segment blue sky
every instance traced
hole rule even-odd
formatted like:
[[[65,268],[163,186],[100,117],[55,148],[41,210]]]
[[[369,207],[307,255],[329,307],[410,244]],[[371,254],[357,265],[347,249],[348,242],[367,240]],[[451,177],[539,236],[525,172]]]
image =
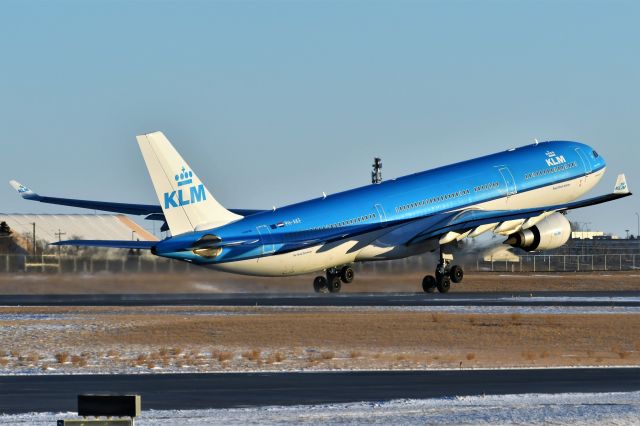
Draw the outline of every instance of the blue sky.
[[[269,2],[156,2],[4,1],[0,21],[0,144],[3,154],[2,179],[17,179],[43,194],[128,202],[157,202],[134,135],[162,129],[220,202],[229,207],[271,208],[368,183],[372,156],[383,157],[385,179],[541,140],[552,139],[578,140],[596,147],[608,162],[608,173],[593,194],[611,191],[617,172],[626,172],[632,190],[640,190],[638,132],[640,121],[640,3],[632,1],[591,1]],[[591,223],[588,227],[623,234],[625,229],[636,230],[637,196],[571,213],[570,219]],[[7,184],[0,184],[0,212],[76,212],[80,210],[21,201]]]

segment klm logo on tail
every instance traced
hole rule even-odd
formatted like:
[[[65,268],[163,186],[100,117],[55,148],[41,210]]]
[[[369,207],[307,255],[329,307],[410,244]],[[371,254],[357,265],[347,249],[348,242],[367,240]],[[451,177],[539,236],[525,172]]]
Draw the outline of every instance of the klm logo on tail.
[[[187,171],[183,165],[180,173],[175,175],[175,179],[179,187],[178,191],[164,192],[164,208],[169,209],[175,207],[193,204],[206,200],[206,197],[204,185],[201,183],[197,185],[192,185],[193,177],[193,171]]]

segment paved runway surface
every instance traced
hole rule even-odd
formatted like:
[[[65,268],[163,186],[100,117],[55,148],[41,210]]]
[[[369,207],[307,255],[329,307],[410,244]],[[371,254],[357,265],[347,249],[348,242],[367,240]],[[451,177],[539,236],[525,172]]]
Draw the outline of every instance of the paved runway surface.
[[[597,306],[640,307],[640,291],[624,291],[622,292],[530,292],[428,294],[422,293],[356,293],[334,294],[221,294],[105,294],[51,295],[0,295],[0,306],[188,306],[192,305],[199,306],[567,306],[580,307]]]
[[[640,368],[581,369],[503,370],[383,372],[246,373],[106,375],[82,375],[0,376],[0,413],[59,411],[76,411],[77,393],[134,393],[142,395],[142,409],[196,409],[275,405],[312,404],[363,401],[377,401],[404,398],[420,399],[449,396],[495,394],[640,391]]]

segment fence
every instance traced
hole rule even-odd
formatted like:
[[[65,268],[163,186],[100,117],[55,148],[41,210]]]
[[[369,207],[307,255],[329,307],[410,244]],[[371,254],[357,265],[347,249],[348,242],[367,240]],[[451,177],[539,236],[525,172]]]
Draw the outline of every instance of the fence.
[[[585,255],[527,255],[519,256],[519,261],[497,260],[492,260],[486,261],[478,259],[476,263],[476,271],[517,272],[565,272],[596,271],[629,271],[638,269],[640,259],[639,255],[633,254],[589,254]]]
[[[137,256],[130,256],[121,258],[111,259],[99,256],[35,255],[37,256],[17,254],[19,255],[0,255],[0,272],[10,273],[15,272],[67,273],[90,273],[109,272],[113,273],[126,272],[148,272],[167,273],[191,271],[192,265],[187,262],[181,262],[159,257]]]
[[[43,273],[97,273],[104,272],[117,273],[121,272],[134,273],[176,273],[203,270],[188,263],[155,256],[130,256],[112,259],[102,256],[36,255],[13,254],[9,255],[0,255],[0,273],[32,272]],[[521,255],[518,261],[492,260],[486,261],[480,258],[458,257],[455,263],[461,264],[467,271],[488,272],[553,272],[628,271],[640,269],[640,254],[588,254],[584,255]],[[357,263],[355,267],[357,271],[376,274],[393,274],[434,271],[437,258],[431,254],[392,261]]]

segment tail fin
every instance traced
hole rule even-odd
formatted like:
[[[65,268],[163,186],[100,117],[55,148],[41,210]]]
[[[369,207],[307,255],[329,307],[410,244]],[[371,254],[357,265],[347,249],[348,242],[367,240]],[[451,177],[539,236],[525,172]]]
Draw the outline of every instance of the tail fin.
[[[175,235],[193,231],[199,228],[214,228],[242,218],[242,216],[230,212],[217,202],[188,165],[182,158],[161,131],[147,134],[136,137],[170,230]]]

